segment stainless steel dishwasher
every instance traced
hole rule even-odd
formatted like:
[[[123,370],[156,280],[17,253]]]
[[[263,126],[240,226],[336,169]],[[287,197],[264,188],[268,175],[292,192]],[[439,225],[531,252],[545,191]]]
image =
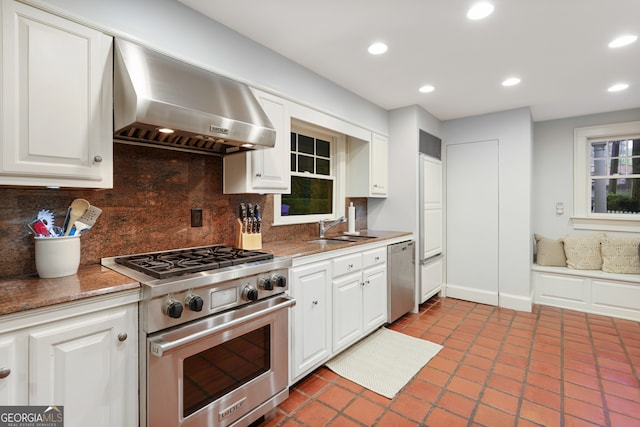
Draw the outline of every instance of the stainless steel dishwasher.
[[[414,240],[387,245],[388,291],[388,322],[391,323],[414,308],[415,294],[415,249]]]

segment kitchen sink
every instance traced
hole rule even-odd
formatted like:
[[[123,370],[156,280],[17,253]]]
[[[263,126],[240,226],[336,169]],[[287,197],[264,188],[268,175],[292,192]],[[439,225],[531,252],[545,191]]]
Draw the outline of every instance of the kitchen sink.
[[[331,238],[332,239],[327,238],[323,238],[321,239],[317,239],[308,241],[308,243],[327,244],[343,244],[352,243],[352,241],[338,240]]]
[[[346,235],[342,235],[340,236],[336,236],[328,238],[331,239],[338,240],[342,241],[355,242],[373,239],[377,238],[374,236],[366,236]]]
[[[377,238],[373,236],[358,236],[342,235],[340,236],[335,236],[324,238],[317,239],[308,241],[309,243],[328,244],[344,244],[358,242],[371,239]]]

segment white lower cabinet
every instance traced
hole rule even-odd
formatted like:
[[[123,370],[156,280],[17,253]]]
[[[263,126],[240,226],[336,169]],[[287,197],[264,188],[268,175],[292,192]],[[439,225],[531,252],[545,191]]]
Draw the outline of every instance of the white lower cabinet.
[[[9,333],[0,335],[0,405],[28,405],[28,387],[27,364],[28,342],[25,335]]]
[[[330,261],[321,261],[290,269],[291,294],[296,300],[296,304],[291,311],[292,315],[291,352],[291,369],[290,378],[292,383],[320,365],[330,357],[331,353],[330,340],[331,322]]]
[[[426,261],[421,268],[421,303],[425,302],[428,299],[442,290],[442,286],[444,281],[443,274],[444,276],[444,256],[437,256]]]
[[[64,427],[83,427],[87,426],[120,427],[138,425],[138,367],[137,303],[129,304],[74,316],[65,316],[63,311],[46,313],[51,319],[66,318],[47,322],[40,319],[37,325],[0,335],[0,369],[7,369],[11,372],[0,380],[0,404],[27,405],[51,405],[64,406]]]
[[[338,258],[333,260],[333,335],[332,346],[334,354],[341,351],[386,322],[387,316],[387,286],[386,263],[386,247]]]

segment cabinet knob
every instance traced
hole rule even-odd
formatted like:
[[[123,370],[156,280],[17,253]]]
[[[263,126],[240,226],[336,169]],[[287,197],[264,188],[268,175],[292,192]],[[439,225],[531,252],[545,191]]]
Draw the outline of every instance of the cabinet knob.
[[[3,379],[9,376],[11,372],[10,368],[0,368],[0,379]]]
[[[256,174],[256,178],[257,176],[258,178],[262,176],[262,173],[261,172],[257,172]]]
[[[350,269],[351,269],[355,266],[353,264],[349,264],[348,267]]]
[[[128,337],[129,336],[125,333],[121,333],[117,335],[119,342],[124,342]]]
[[[96,155],[93,160],[94,160],[95,163],[100,163],[104,160],[103,159],[101,156],[97,155]]]
[[[316,300],[315,300],[311,303],[314,305],[318,305],[318,301]]]

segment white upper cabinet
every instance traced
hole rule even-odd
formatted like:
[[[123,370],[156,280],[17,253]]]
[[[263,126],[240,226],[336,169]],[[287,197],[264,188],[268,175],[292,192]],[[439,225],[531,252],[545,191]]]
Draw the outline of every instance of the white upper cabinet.
[[[1,92],[0,185],[56,186],[94,188],[112,188],[112,38],[98,31],[14,1],[2,0],[1,6],[2,32]]]
[[[348,138],[347,151],[347,172],[348,176],[347,189],[347,197],[376,197],[383,198],[388,196],[388,139],[384,136],[372,132],[370,142],[356,138]]]
[[[289,165],[290,141],[290,124],[291,120],[287,102],[282,99],[255,89],[254,93],[276,130],[276,147],[243,152],[225,156],[223,160],[224,179],[223,190],[224,194],[253,193],[279,193],[286,194],[290,192],[290,169]]]

